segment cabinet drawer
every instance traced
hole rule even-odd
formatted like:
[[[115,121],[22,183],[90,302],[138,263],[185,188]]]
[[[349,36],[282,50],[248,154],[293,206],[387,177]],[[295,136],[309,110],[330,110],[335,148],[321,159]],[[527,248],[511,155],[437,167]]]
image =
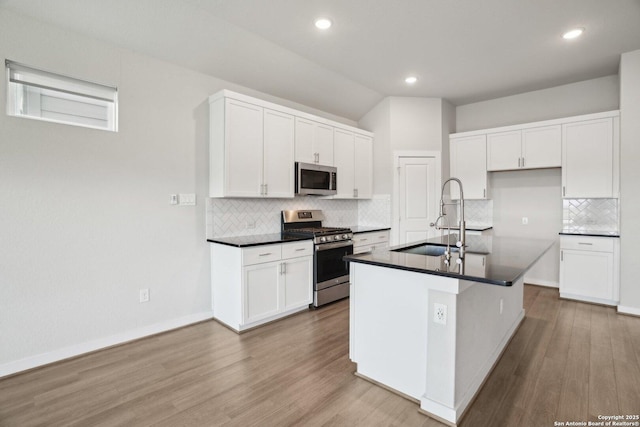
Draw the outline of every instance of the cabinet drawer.
[[[248,248],[243,249],[243,254],[242,252],[244,266],[249,265],[280,260],[281,258],[281,244],[275,244],[273,245],[265,245]]]
[[[604,252],[614,252],[614,239],[606,237],[589,237],[591,236],[584,237],[580,236],[570,237],[563,236],[561,239],[561,249],[567,249],[591,251]]]
[[[389,238],[389,233],[386,231],[379,232],[371,232],[355,234],[353,238],[354,247],[364,245],[374,245],[382,243],[387,242]]]
[[[308,240],[304,241],[292,243],[287,243],[282,245],[282,259],[295,258],[295,257],[308,256],[313,255],[313,246],[312,241]]]

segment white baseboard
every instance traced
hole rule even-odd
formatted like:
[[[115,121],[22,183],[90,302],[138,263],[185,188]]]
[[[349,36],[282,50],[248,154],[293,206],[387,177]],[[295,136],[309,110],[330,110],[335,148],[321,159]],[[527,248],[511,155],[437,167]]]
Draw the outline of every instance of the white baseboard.
[[[638,316],[640,316],[640,308],[624,306],[618,305],[617,308],[618,313],[628,314]]]
[[[213,318],[213,312],[203,312],[169,320],[102,338],[69,346],[48,352],[6,363],[0,365],[0,378],[27,370],[84,354],[116,345],[175,329]]]
[[[559,288],[559,282],[557,281],[551,281],[547,280],[528,277],[525,276],[524,281],[525,284],[530,284],[540,286],[548,287]]]

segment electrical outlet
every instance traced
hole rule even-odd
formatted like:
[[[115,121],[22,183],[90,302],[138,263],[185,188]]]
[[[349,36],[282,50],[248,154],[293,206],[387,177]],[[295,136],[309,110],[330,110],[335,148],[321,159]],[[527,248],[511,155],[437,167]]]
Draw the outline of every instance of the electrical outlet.
[[[170,197],[170,205],[178,205],[179,201],[178,196],[178,194],[171,194]]]
[[[434,322],[437,323],[441,324],[446,325],[447,319],[447,306],[443,304],[438,303],[434,303]]]
[[[146,289],[140,289],[139,294],[139,301],[140,303],[149,302],[150,298],[150,293],[148,288],[144,288]]]
[[[522,217],[522,225],[528,225],[528,217]]]

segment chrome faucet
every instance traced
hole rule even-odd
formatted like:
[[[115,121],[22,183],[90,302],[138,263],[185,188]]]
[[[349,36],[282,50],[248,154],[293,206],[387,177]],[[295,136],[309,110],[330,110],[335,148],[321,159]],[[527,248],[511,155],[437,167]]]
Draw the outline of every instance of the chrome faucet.
[[[457,178],[452,177],[443,182],[441,193],[439,217],[434,224],[434,227],[439,230],[443,228],[438,225],[438,221],[442,218],[446,216],[445,209],[444,211],[445,205],[454,205],[457,203],[449,203],[445,204],[444,199],[444,192],[446,184],[453,180],[458,183],[460,191],[460,214],[458,240],[455,245],[459,248],[459,260],[463,260],[465,252],[466,230],[466,226],[464,214],[464,202],[463,187],[461,181]],[[449,239],[448,238],[447,247],[447,253],[450,253]],[[450,227],[448,232],[450,236]],[[449,222],[447,219],[447,225]]]

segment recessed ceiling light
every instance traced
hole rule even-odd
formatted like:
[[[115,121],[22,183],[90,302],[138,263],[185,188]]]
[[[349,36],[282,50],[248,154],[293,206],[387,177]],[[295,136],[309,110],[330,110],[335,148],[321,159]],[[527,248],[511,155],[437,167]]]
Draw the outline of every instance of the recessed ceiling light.
[[[332,26],[332,22],[330,19],[326,18],[320,18],[315,21],[315,25],[318,29],[325,30],[331,27]]]
[[[576,28],[568,31],[564,33],[562,37],[565,39],[574,39],[582,35],[585,29],[583,28]]]
[[[405,82],[408,84],[413,84],[417,82],[417,77],[413,76],[408,76],[410,77],[405,78]]]

